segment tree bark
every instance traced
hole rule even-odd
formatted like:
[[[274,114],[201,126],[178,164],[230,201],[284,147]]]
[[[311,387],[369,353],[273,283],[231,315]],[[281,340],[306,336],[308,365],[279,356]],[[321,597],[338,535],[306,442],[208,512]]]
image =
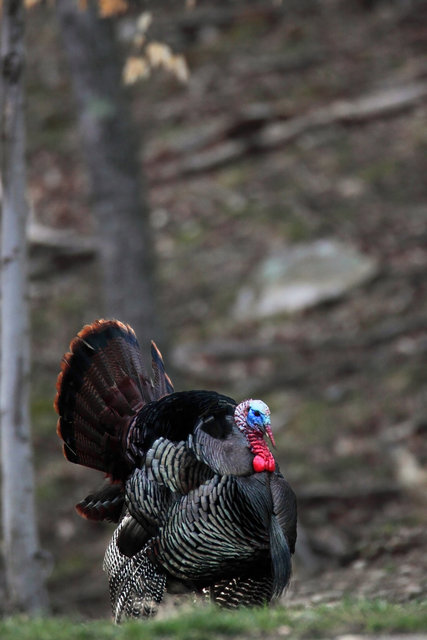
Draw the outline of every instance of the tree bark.
[[[34,479],[30,433],[29,400],[30,349],[29,344],[29,315],[27,291],[27,263],[26,232],[27,208],[26,195],[24,102],[23,89],[24,47],[24,9],[22,0],[4,0],[2,10],[1,49],[1,73],[2,91],[1,118],[3,143],[1,162],[3,191],[2,214],[2,242],[1,282],[2,292],[1,321],[1,379],[0,383],[3,547],[7,595],[10,607],[30,613],[38,612],[47,608],[47,597],[44,585],[36,523],[34,497]]]
[[[68,58],[72,81],[78,106],[79,122],[92,193],[93,208],[98,224],[98,242],[103,275],[105,308],[106,315],[130,322],[140,339],[162,339],[160,322],[155,310],[154,263],[148,218],[148,208],[145,185],[142,184],[141,171],[138,160],[138,136],[133,130],[125,93],[122,83],[122,66],[112,20],[98,18],[96,2],[89,0],[87,11],[79,11],[77,0],[57,0],[57,10],[62,36]]]

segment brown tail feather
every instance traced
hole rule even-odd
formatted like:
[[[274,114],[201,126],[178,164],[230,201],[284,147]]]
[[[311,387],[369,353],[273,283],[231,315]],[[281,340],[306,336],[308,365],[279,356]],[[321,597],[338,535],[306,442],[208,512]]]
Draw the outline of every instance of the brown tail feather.
[[[154,375],[154,379],[153,383],[156,399],[160,398],[173,392],[174,389],[171,381],[165,370],[162,356],[160,351],[153,340],[151,343],[152,368]]]
[[[70,344],[70,351],[64,356],[57,382],[57,392],[54,405],[59,415],[57,433],[64,442],[64,454],[69,461],[106,472],[113,479],[123,479],[128,475],[131,462],[124,445],[129,425],[134,415],[147,403],[173,391],[172,385],[165,371],[161,355],[157,348],[152,349],[154,382],[150,380],[146,372],[138,342],[131,327],[116,320],[98,320],[83,328]]]

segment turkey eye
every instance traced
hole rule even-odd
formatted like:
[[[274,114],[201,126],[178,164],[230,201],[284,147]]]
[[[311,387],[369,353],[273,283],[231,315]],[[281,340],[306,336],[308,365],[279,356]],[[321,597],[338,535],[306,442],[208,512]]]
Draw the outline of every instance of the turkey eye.
[[[260,416],[260,412],[258,410],[254,410],[253,413],[256,417],[259,417]]]

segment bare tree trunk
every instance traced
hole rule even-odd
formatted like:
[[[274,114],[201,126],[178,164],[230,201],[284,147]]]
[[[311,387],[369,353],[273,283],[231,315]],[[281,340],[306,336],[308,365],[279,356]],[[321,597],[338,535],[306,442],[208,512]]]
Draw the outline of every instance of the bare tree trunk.
[[[2,10],[1,49],[1,71],[2,93],[1,115],[3,148],[1,161],[3,192],[2,215],[2,258],[1,267],[2,289],[1,324],[1,379],[0,383],[3,547],[8,601],[13,608],[33,613],[47,608],[47,595],[43,583],[34,504],[34,480],[30,434],[29,401],[30,348],[29,343],[29,315],[27,289],[26,221],[27,217],[25,155],[25,134],[23,94],[24,42],[24,12],[22,0],[4,0]]]
[[[141,339],[160,338],[161,329],[155,310],[154,262],[151,247],[146,190],[142,184],[141,171],[138,160],[138,136],[132,128],[132,123],[122,83],[121,70],[122,66],[112,20],[98,18],[96,2],[89,0],[87,11],[79,11],[77,0],[58,0],[57,9],[62,36],[67,54],[79,112],[79,122],[92,191],[93,208],[97,218],[99,248],[103,271],[105,308],[106,315],[117,317],[132,324]]]

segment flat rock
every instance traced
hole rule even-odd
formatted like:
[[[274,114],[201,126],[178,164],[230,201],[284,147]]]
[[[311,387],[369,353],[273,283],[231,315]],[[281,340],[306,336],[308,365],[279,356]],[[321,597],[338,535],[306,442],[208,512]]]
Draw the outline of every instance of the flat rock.
[[[353,288],[371,279],[377,273],[377,266],[374,260],[360,253],[353,247],[332,239],[326,239],[286,248],[269,256],[261,262],[255,272],[252,283],[245,286],[239,292],[234,309],[234,316],[243,318],[254,317],[260,319],[280,314],[291,314],[340,297]]]

